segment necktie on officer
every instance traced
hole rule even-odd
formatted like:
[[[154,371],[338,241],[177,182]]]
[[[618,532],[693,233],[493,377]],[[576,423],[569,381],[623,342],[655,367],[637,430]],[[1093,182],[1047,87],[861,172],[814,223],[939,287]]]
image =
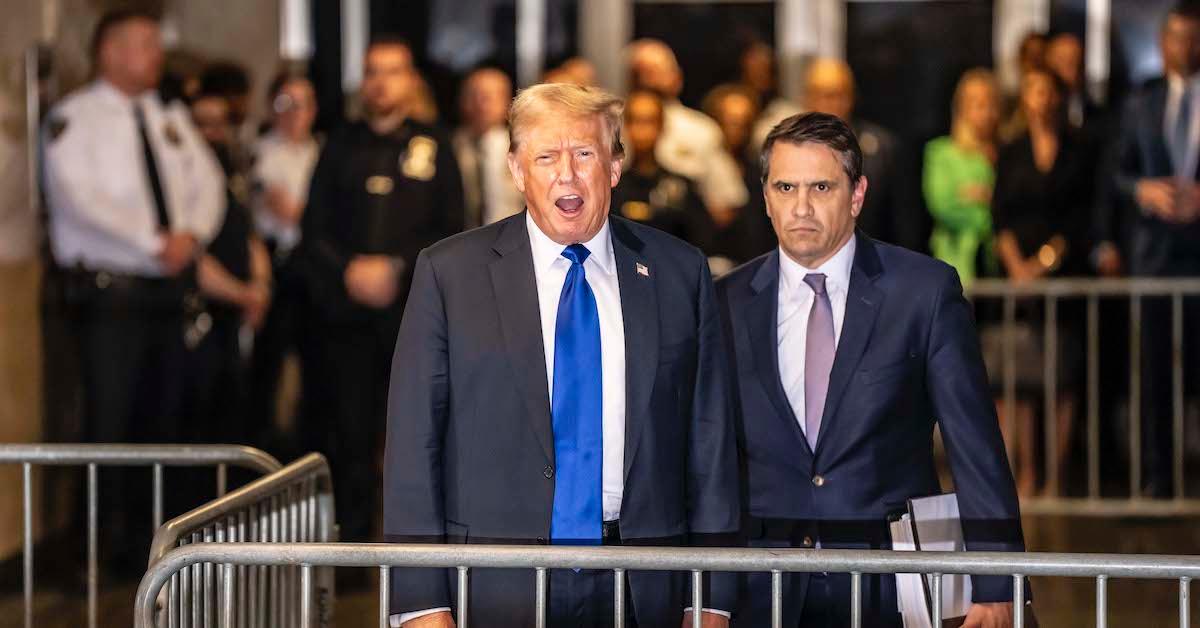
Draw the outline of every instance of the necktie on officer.
[[[831,302],[827,293],[824,274],[813,273],[805,275],[804,282],[810,286],[814,292],[814,299],[807,326],[804,379],[805,393],[805,435],[810,447],[815,451],[821,424],[835,352],[834,326]]]
[[[140,104],[134,104],[134,112],[143,152],[148,182],[152,192],[157,220],[160,227],[164,230],[170,230],[170,221],[166,206],[166,200],[155,156],[148,137],[144,113]]]
[[[1182,170],[1185,166],[1188,149],[1188,141],[1190,137],[1192,111],[1192,90],[1190,85],[1185,85],[1178,101],[1178,110],[1176,114],[1174,128],[1169,141],[1173,163],[1178,174],[1183,175]]]
[[[602,474],[603,456],[601,350],[600,326],[596,299],[587,281],[583,264],[591,252],[578,242],[567,247],[561,254],[572,262],[560,295],[556,321],[552,402],[552,415],[556,468],[551,530],[551,541],[557,544],[599,544],[602,536]]]

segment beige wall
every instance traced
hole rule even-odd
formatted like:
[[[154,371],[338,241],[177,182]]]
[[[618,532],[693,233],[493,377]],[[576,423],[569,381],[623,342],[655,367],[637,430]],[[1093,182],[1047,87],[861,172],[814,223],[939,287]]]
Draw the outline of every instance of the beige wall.
[[[25,108],[24,52],[35,40],[40,18],[37,0],[7,0],[0,26],[0,442],[31,442],[39,439],[41,426],[41,361],[38,304],[40,265],[35,261],[37,221],[29,202]],[[22,529],[21,490],[21,468],[17,466],[0,466],[0,556],[10,555],[19,547]]]
[[[23,52],[40,38],[52,42],[55,77],[53,92],[60,96],[86,82],[91,69],[87,51],[94,25],[105,9],[135,5],[154,11],[164,8],[161,0],[131,3],[127,0],[4,0],[4,19],[0,20],[0,442],[35,442],[43,438],[43,363],[39,304],[41,271],[37,256],[39,238],[36,219],[30,206],[26,155]],[[177,46],[213,58],[240,62],[250,70],[255,92],[253,113],[262,112],[262,93],[278,65],[278,3],[271,0],[167,0],[164,12],[178,36]],[[20,550],[21,531],[21,467],[0,466],[0,560]],[[54,394],[54,381],[44,388]]]

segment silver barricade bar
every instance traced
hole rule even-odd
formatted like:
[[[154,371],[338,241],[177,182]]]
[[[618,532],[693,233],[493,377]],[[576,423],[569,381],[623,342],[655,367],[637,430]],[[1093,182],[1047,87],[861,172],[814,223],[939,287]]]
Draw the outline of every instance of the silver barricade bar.
[[[1041,323],[1043,363],[1041,372],[1045,494],[1021,499],[1023,514],[1063,514],[1093,516],[1180,516],[1200,514],[1200,499],[1188,496],[1185,442],[1184,299],[1200,298],[1200,278],[1055,278],[1016,283],[1001,279],[979,279],[966,290],[968,298],[995,300],[1001,304],[1000,394],[1003,401],[1000,419],[1006,431],[1006,440],[1021,446],[1020,431],[1030,428],[1017,422],[1017,361],[1015,335],[1018,303],[1041,301],[1044,318]],[[1128,299],[1128,404],[1128,434],[1124,443],[1128,457],[1128,496],[1101,496],[1100,463],[1100,302],[1102,298]],[[1170,501],[1143,496],[1143,424],[1162,418],[1143,416],[1142,404],[1147,393],[1142,371],[1144,332],[1147,325],[1162,325],[1167,319],[1147,320],[1145,312],[1147,299],[1163,300],[1168,306],[1160,316],[1170,315],[1169,328],[1163,330],[1170,343],[1169,363],[1161,365],[1170,371],[1170,417],[1162,437],[1171,441],[1158,455],[1171,458],[1170,474],[1174,490]],[[1068,443],[1059,421],[1076,421],[1077,416],[1060,418],[1058,393],[1064,389],[1059,378],[1060,301],[1078,299],[1086,307],[1083,334],[1086,364],[1082,386],[1076,392],[1084,411],[1070,410],[1073,415],[1083,416],[1086,433],[1086,497],[1064,497],[1061,482]],[[1010,449],[1010,464],[1021,467]]]
[[[181,547],[198,547],[206,545],[279,544],[330,542],[337,538],[333,489],[328,463],[322,454],[311,453],[282,468],[165,523],[156,532],[150,551],[150,568]],[[298,564],[257,565],[248,563],[204,562],[191,565],[172,578],[169,586],[158,594],[157,604],[161,615],[158,625],[174,627],[330,625],[333,610],[334,586],[332,569],[316,569]]]
[[[1102,626],[1106,609],[1105,584],[1109,578],[1170,579],[1179,580],[1180,617],[1187,623],[1190,580],[1200,575],[1200,557],[1151,555],[976,552],[902,552],[875,550],[838,550],[660,547],[546,547],[470,545],[397,545],[350,543],[214,543],[183,546],[169,552],[151,566],[136,592],[136,628],[154,628],[157,594],[174,574],[200,564],[248,565],[290,567],[352,567],[381,569],[381,584],[387,584],[386,571],[390,567],[456,568],[460,581],[458,608],[461,626],[465,626],[468,612],[465,605],[468,569],[476,568],[535,569],[538,575],[535,595],[538,625],[545,625],[545,570],[572,568],[610,570],[618,580],[629,570],[690,572],[698,585],[704,572],[768,572],[773,574],[772,609],[780,608],[782,588],[777,584],[783,572],[820,572],[850,573],[856,583],[852,589],[861,592],[861,575],[902,573],[1012,576],[1015,606],[1023,607],[1025,581],[1034,576],[1085,577],[1097,579],[1097,617]],[[386,589],[381,592],[380,626],[387,626]],[[861,625],[861,607],[852,607],[852,625]],[[1014,625],[1024,625],[1024,612],[1014,613]],[[773,626],[781,626],[781,612],[773,612]],[[700,597],[700,587],[695,586],[692,595]],[[861,594],[851,597],[860,606]],[[940,598],[940,585],[934,584]]]
[[[224,477],[227,467],[233,466],[261,473],[272,473],[283,466],[270,455],[258,449],[236,445],[105,444],[77,443],[25,443],[19,444],[0,444],[0,464],[21,464],[23,483],[23,550],[24,626],[33,627],[33,596],[34,592],[32,511],[33,505],[33,466],[78,466],[86,468],[87,550],[87,610],[88,626],[94,628],[97,624],[99,576],[97,514],[99,495],[99,467],[124,466],[147,466],[153,468],[153,525],[157,528],[162,521],[163,467],[216,467],[218,478]],[[220,494],[221,483],[218,479],[217,487]]]

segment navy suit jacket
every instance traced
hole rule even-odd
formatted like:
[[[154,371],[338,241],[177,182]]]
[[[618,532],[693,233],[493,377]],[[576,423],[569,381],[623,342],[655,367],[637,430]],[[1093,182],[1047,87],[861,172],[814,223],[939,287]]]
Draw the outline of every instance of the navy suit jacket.
[[[1195,257],[1195,252],[1200,246],[1200,221],[1185,225],[1170,224],[1142,211],[1135,200],[1135,186],[1140,178],[1174,177],[1175,169],[1164,133],[1164,121],[1168,92],[1166,79],[1156,79],[1129,97],[1122,115],[1120,133],[1115,147],[1113,189],[1103,196],[1098,217],[1098,228],[1103,238],[1114,242],[1122,241],[1126,248],[1130,274],[1160,276],[1192,271],[1192,265],[1177,270],[1179,258]]]
[[[778,369],[777,320],[780,262],[778,249],[744,265],[718,280],[717,292],[726,334],[736,366],[739,446],[742,456],[746,527],[751,545],[890,549],[887,516],[903,510],[908,499],[941,493],[934,462],[932,434],[935,423],[940,425],[956,487],[967,546],[970,550],[1023,551],[1017,498],[982,360],[971,311],[955,271],[946,264],[908,250],[874,241],[858,232],[841,336],[835,353],[816,451],[811,451],[783,389]],[[974,578],[974,601],[1011,600],[1011,578]],[[894,579],[887,577],[876,582],[894,601]],[[790,522],[780,539],[778,521]],[[880,594],[864,588],[864,601]],[[803,581],[796,595],[804,599]]]
[[[443,240],[420,254],[397,342],[391,377],[385,471],[385,536],[391,542],[420,542],[544,544],[549,539],[554,486],[554,446],[538,300],[525,212],[508,219]],[[714,543],[736,534],[739,515],[736,450],[729,393],[731,387],[712,281],[702,252],[670,236],[618,217],[610,217],[624,327],[627,373],[623,500],[619,527],[625,544]],[[472,570],[470,593],[471,623],[476,626],[533,626],[534,579],[532,570]],[[640,626],[679,625],[687,602],[685,579],[673,573],[629,572],[633,608]],[[392,612],[397,613],[451,605],[456,583],[444,570],[396,569],[392,581]],[[714,576],[708,607],[732,609],[737,592],[734,577]]]

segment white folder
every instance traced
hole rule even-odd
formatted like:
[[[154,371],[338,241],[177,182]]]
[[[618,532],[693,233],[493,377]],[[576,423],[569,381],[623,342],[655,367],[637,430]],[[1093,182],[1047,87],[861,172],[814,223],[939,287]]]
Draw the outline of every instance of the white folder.
[[[890,524],[893,549],[899,551],[966,551],[956,495],[950,493],[936,496],[908,500],[908,512]],[[933,628],[931,586],[933,576],[914,574],[896,574],[898,605],[906,628]],[[943,575],[941,584],[943,628],[961,625],[971,605],[971,582],[968,575]]]

